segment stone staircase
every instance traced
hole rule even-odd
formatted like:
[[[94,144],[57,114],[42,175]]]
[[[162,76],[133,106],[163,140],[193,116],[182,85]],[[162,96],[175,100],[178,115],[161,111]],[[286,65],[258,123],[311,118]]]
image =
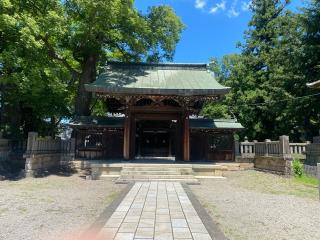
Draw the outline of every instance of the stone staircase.
[[[178,181],[188,183],[193,183],[195,184],[199,182],[195,177],[193,172],[192,165],[185,165],[179,166],[179,164],[136,164],[134,165],[123,166],[123,167],[120,173],[120,177],[118,178],[117,182],[140,181]]]

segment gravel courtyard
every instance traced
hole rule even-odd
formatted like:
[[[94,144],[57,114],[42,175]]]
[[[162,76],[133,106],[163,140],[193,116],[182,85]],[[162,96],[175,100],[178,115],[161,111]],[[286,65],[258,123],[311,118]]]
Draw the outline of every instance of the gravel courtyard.
[[[103,210],[117,195],[126,185],[117,185],[108,180],[89,181],[80,178],[77,174],[69,177],[59,176],[49,176],[44,178],[28,179],[24,179],[16,181],[0,181],[0,240],[24,240],[61,239],[62,236],[68,233],[77,234],[79,229],[87,229],[97,218]]]
[[[201,185],[191,185],[190,188],[221,229],[230,240],[251,239],[288,239],[293,240],[312,239],[320,239],[320,204],[317,189],[280,176],[254,171],[242,171],[240,172],[228,172],[226,179],[213,179],[201,180]],[[104,209],[126,185],[117,185],[108,180],[99,180],[95,181],[85,180],[76,175],[68,177],[51,175],[47,177],[34,179],[30,178],[16,181],[0,181],[0,239],[11,240],[55,240],[59,240],[67,233],[79,234],[79,230],[85,230],[93,223]]]
[[[250,239],[254,240],[277,239],[299,240],[308,239],[312,240],[316,239],[320,239],[320,203],[318,199],[318,192],[316,188],[297,183],[292,179],[288,179],[280,176],[254,171],[244,171],[240,172],[229,172],[226,179],[220,179],[202,180],[200,185],[191,186],[192,190],[197,197],[226,235],[230,240]]]

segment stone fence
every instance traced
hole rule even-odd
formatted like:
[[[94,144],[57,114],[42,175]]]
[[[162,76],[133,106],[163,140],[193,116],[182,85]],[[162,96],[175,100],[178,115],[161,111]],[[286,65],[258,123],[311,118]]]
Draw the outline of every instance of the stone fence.
[[[51,137],[38,137],[38,133],[34,132],[29,132],[28,137],[26,154],[25,152],[24,157],[26,158],[25,167],[26,176],[36,176],[41,174],[46,171],[57,169],[68,166],[74,157],[75,145],[75,139],[63,140],[59,138],[52,139]]]
[[[256,156],[281,156],[284,154],[291,155],[291,159],[292,158],[306,159],[306,151],[307,147],[310,143],[309,141],[302,143],[290,143],[288,136],[281,136],[278,141],[272,141],[267,139],[263,142],[259,142],[255,140],[251,142],[246,138],[244,142],[236,142],[236,146],[235,150],[236,152],[236,156],[240,156],[243,158],[253,158]],[[287,152],[282,152],[284,150]],[[281,142],[282,140],[282,146]]]
[[[307,146],[309,146],[310,142],[300,143],[289,143],[289,136],[280,136],[278,141],[272,141],[267,139],[263,142],[254,141],[250,142],[246,138],[244,142],[236,142],[235,147],[236,161],[241,162],[249,161],[254,163],[255,168],[268,171],[275,172],[283,174],[291,174],[291,162],[293,158],[305,159]]]

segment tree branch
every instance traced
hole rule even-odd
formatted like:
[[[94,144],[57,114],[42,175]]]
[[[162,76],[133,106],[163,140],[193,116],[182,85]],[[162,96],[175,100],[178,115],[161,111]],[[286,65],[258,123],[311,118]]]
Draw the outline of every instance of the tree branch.
[[[44,37],[40,36],[41,39],[44,43],[47,48],[48,52],[48,54],[51,58],[56,60],[62,63],[70,72],[74,77],[78,77],[80,74],[80,72],[79,72],[72,67],[65,58],[60,57],[56,52],[52,45],[49,43],[48,38],[47,36]]]

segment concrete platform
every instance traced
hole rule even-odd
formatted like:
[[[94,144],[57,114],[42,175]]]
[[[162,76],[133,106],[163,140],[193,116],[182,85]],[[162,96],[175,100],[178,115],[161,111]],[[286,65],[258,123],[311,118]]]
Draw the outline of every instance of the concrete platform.
[[[151,159],[153,160],[145,160],[123,161],[119,160],[109,161],[76,160],[72,163],[76,169],[86,170],[91,173],[92,179],[110,178],[114,178],[121,182],[132,181],[155,181],[159,180],[164,181],[175,181],[191,183],[196,183],[198,178],[223,178],[226,171],[230,171],[243,170],[253,168],[253,164],[247,163],[223,162],[192,162],[188,163],[182,162],[175,162],[171,160],[165,160],[161,159],[157,160]]]

